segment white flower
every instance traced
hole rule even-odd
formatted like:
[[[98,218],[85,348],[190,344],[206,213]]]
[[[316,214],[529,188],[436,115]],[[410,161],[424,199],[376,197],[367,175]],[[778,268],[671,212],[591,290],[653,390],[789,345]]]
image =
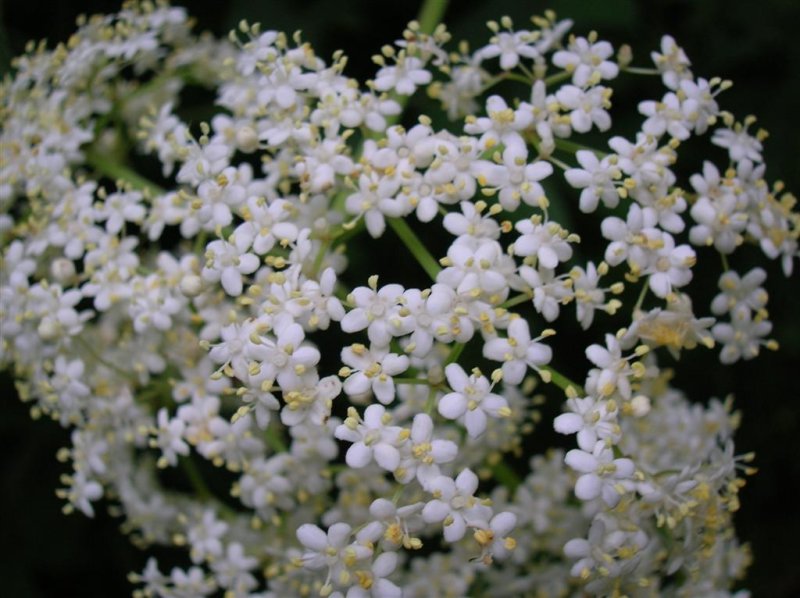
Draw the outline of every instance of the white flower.
[[[587,38],[570,36],[570,42],[567,49],[555,52],[552,58],[553,64],[572,73],[572,83],[579,87],[596,84],[602,79],[613,79],[618,75],[619,71],[617,64],[608,60],[614,53],[613,48],[609,42],[603,41],[596,42],[594,36]]]
[[[459,204],[462,213],[455,212],[448,212],[443,219],[443,227],[454,236],[459,237],[466,236],[476,238],[485,238],[495,240],[500,238],[500,226],[493,217],[493,209],[486,211],[486,203],[481,201],[476,203],[465,201]]]
[[[564,262],[570,259],[572,255],[572,250],[567,240],[570,238],[567,231],[562,228],[558,223],[552,221],[542,222],[537,215],[529,219],[517,221],[515,228],[521,235],[513,242],[513,251],[515,255],[526,257],[535,257],[540,265],[545,268],[552,269],[556,268],[560,262]]]
[[[733,313],[737,311],[739,306],[743,306],[755,312],[762,310],[766,305],[769,296],[762,286],[766,280],[767,274],[762,268],[754,268],[741,277],[733,270],[726,271],[720,277],[718,285],[722,292],[715,297],[711,304],[711,311],[718,316],[729,312]]]
[[[367,328],[368,335],[370,342],[379,347],[387,347],[393,337],[405,335],[412,331],[412,322],[408,317],[400,315],[404,289],[400,284],[390,284],[377,288],[377,277],[371,277],[369,281],[370,287],[356,287],[347,299],[356,306],[343,317],[340,324],[344,332],[351,333]]]
[[[404,372],[410,366],[409,356],[390,353],[388,347],[378,347],[372,346],[368,348],[361,344],[357,343],[342,349],[341,360],[347,366],[341,374],[347,376],[343,386],[345,393],[352,396],[359,396],[371,391],[382,404],[389,404],[395,399],[395,385],[392,377]]]
[[[724,364],[734,363],[740,359],[747,360],[755,358],[760,352],[760,346],[776,347],[775,341],[769,341],[764,338],[772,332],[772,323],[764,317],[763,313],[757,314],[754,319],[750,310],[737,310],[732,313],[732,323],[719,323],[714,326],[711,331],[716,341],[722,343],[722,348],[720,354],[720,361]]]
[[[251,253],[242,253],[232,244],[222,240],[214,240],[207,245],[205,256],[206,262],[202,270],[203,279],[210,282],[221,282],[223,288],[227,294],[235,297],[242,294],[243,288],[242,275],[252,274],[259,268],[260,262],[257,256]]]
[[[422,512],[423,519],[428,523],[444,522],[444,537],[447,542],[453,543],[463,538],[468,525],[472,525],[477,522],[489,520],[492,511],[474,496],[478,486],[478,478],[470,469],[464,469],[454,480],[446,476],[440,476],[430,481],[426,490],[433,494],[434,498],[427,502]]]
[[[403,444],[401,448],[401,462],[399,467],[395,472],[395,478],[402,483],[408,483],[416,477],[424,488],[430,479],[440,475],[438,464],[452,462],[458,454],[458,446],[453,441],[433,438],[434,426],[432,419],[426,413],[418,413],[414,417],[409,437],[409,442]]]
[[[539,182],[552,174],[553,170],[551,163],[539,159],[528,164],[528,150],[523,144],[512,143],[504,149],[502,156],[503,160],[500,165],[489,161],[480,161],[475,164],[475,172],[481,185],[488,191],[497,192],[498,201],[503,208],[508,211],[515,211],[518,207],[521,200],[531,206],[540,206],[544,199],[544,191]]]
[[[507,511],[496,514],[484,527],[476,523],[477,528],[473,536],[483,550],[481,560],[486,564],[490,564],[494,558],[504,559],[516,546],[516,541],[510,535],[511,531],[517,526],[517,516],[513,513]]]
[[[520,317],[512,320],[507,329],[507,338],[494,338],[485,343],[483,349],[483,356],[489,359],[502,362],[503,380],[509,384],[521,384],[529,366],[539,372],[539,367],[545,365],[552,360],[552,351],[549,346],[536,342],[542,338],[531,339],[528,322]]]
[[[746,196],[737,192],[729,179],[721,179],[718,170],[712,163],[705,161],[703,167],[703,175],[695,174],[689,180],[699,195],[689,213],[698,224],[690,229],[690,241],[696,245],[709,245],[713,243],[716,249],[722,253],[731,254],[744,240],[743,234],[748,222],[748,215],[745,211],[747,204]]]
[[[655,65],[662,75],[662,80],[665,86],[673,90],[677,90],[681,82],[692,77],[692,73],[688,68],[691,64],[683,49],[677,45],[674,39],[670,35],[666,35],[661,38],[660,48],[661,52],[652,52],[651,57]]]
[[[519,63],[520,57],[532,59],[538,58],[540,54],[536,47],[537,36],[533,35],[530,31],[521,30],[517,31],[501,31],[492,36],[489,44],[479,49],[475,55],[480,60],[484,60],[499,57],[500,68],[507,71],[515,68]]]
[[[581,167],[566,170],[564,174],[567,181],[573,188],[582,189],[579,206],[582,212],[590,213],[595,211],[600,199],[607,208],[616,208],[620,198],[614,182],[621,178],[622,174],[616,162],[616,156],[606,156],[599,160],[593,151],[580,150],[576,152],[576,157]]]
[[[326,533],[316,525],[307,523],[299,526],[296,532],[297,539],[306,549],[301,558],[304,567],[314,570],[328,567],[329,571],[339,569],[348,562],[353,562],[368,559],[373,552],[368,548],[356,543],[349,543],[352,532],[351,526],[342,522],[331,525]]]
[[[105,221],[106,232],[110,234],[120,233],[126,221],[141,225],[147,211],[142,204],[142,194],[136,191],[128,192],[119,191],[106,195],[102,188],[97,195],[103,200],[95,204],[94,215],[96,221]]]
[[[190,554],[193,562],[197,564],[206,559],[212,559],[222,555],[222,544],[221,539],[228,531],[229,525],[218,518],[214,509],[208,508],[203,511],[199,519],[194,521],[189,525],[187,537],[191,549]]]
[[[647,535],[637,527],[620,528],[618,522],[603,514],[598,514],[594,519],[589,530],[588,539],[580,538],[571,539],[564,546],[564,555],[571,559],[578,559],[572,567],[570,572],[573,577],[587,579],[597,570],[604,580],[617,578],[625,572],[635,569],[637,558],[648,543]]]
[[[384,552],[376,557],[368,569],[360,569],[356,571],[354,577],[358,585],[352,585],[344,596],[338,593],[331,594],[331,598],[401,598],[403,593],[402,589],[387,578],[394,572],[398,563],[398,556],[396,552]]]
[[[170,418],[167,409],[161,408],[158,413],[157,417],[158,427],[156,431],[156,436],[151,443],[152,446],[159,448],[162,452],[162,456],[159,460],[159,464],[164,468],[166,465],[177,466],[177,455],[189,456],[189,445],[184,441],[183,435],[185,428],[185,422],[179,418]]]
[[[276,380],[283,391],[289,391],[301,385],[304,377],[309,374],[314,374],[316,365],[319,361],[321,356],[319,350],[305,342],[305,333],[300,325],[289,320],[284,320],[276,323],[274,331],[275,339],[269,336],[248,337],[251,342],[259,340],[250,346],[249,353],[258,365],[258,369],[251,369],[250,374],[259,381]]]
[[[481,435],[486,428],[487,416],[495,418],[511,415],[511,411],[505,398],[491,392],[493,384],[476,370],[468,377],[464,370],[457,363],[451,363],[444,369],[448,382],[453,392],[444,395],[439,401],[437,407],[440,414],[447,419],[460,420],[466,427],[470,437],[475,438]]]
[[[567,85],[560,88],[556,93],[557,100],[569,114],[570,121],[574,130],[580,133],[586,133],[595,125],[600,131],[607,131],[611,125],[611,120],[607,111],[611,106],[610,101],[611,89],[599,85],[586,90],[580,88],[573,85]]]
[[[245,219],[243,223],[236,227],[229,239],[230,243],[234,244],[240,253],[244,253],[251,249],[258,255],[266,255],[278,241],[284,247],[297,240],[298,234],[298,228],[294,223],[286,221],[293,216],[293,208],[290,202],[278,199],[269,203],[263,198],[250,198],[241,210]]]
[[[606,445],[605,441],[598,440],[590,452],[578,449],[571,449],[565,457],[565,463],[580,474],[575,486],[575,494],[580,500],[590,501],[600,497],[607,506],[612,508],[617,505],[622,494],[629,490],[632,486],[631,482],[635,469],[634,462],[626,458],[614,458],[613,450]]]
[[[696,264],[696,256],[694,250],[687,245],[675,246],[673,237],[666,232],[661,237],[661,246],[653,252],[650,257],[649,264],[642,269],[641,273],[650,275],[648,282],[650,288],[657,297],[667,298],[672,292],[673,287],[682,287],[689,283],[692,278],[691,268]]]
[[[749,134],[747,127],[737,123],[733,128],[720,128],[715,130],[711,140],[716,145],[729,151],[730,159],[735,162],[739,162],[746,159],[756,162],[762,162],[762,158],[761,154],[763,147],[761,141],[756,137]]]
[[[700,343],[708,348],[713,348],[714,341],[708,329],[715,323],[714,317],[696,318],[692,308],[692,304],[688,295],[681,293],[677,293],[672,300],[668,302],[666,309],[655,308],[647,312],[636,311],[631,325],[627,333],[619,340],[625,347],[629,347],[640,341],[650,347],[658,347],[665,346],[676,359],[680,356],[680,350],[684,348],[693,349]]]
[[[554,429],[561,434],[577,434],[577,442],[580,449],[586,451],[592,451],[599,440],[608,440],[615,444],[619,441],[622,432],[618,422],[618,410],[615,402],[607,400],[599,400],[591,396],[583,398],[576,397],[567,400],[566,406],[569,411],[556,417],[554,421]]]
[[[479,146],[483,149],[489,149],[502,142],[506,147],[512,146],[525,147],[525,142],[520,132],[528,128],[533,121],[533,113],[523,104],[516,109],[510,108],[504,99],[498,95],[491,95],[486,102],[486,117],[467,117],[464,129],[468,134],[480,134]]]
[[[498,294],[508,288],[507,276],[504,274],[510,257],[504,254],[501,246],[497,241],[486,239],[478,239],[473,242],[454,242],[448,250],[446,261],[447,266],[437,275],[436,282],[450,287],[460,295],[469,294],[476,298],[481,296]]]
[[[363,421],[353,407],[348,410],[348,416],[344,423],[338,426],[335,431],[336,438],[353,443],[348,450],[345,456],[346,461],[349,466],[356,469],[364,468],[373,460],[382,468],[390,472],[394,472],[400,464],[401,454],[398,448],[408,437],[402,434],[403,429],[397,426],[389,425],[391,417],[382,405],[372,404],[365,409]]]
[[[642,125],[642,131],[646,134],[658,138],[667,133],[672,137],[679,140],[685,140],[689,138],[692,123],[685,117],[681,101],[675,93],[669,92],[658,102],[651,100],[640,102],[638,109],[641,114],[648,117]]]
[[[358,181],[358,191],[348,196],[345,203],[345,207],[348,213],[364,216],[367,229],[372,237],[377,238],[381,236],[385,229],[385,216],[394,217],[404,216],[408,210],[402,203],[395,200],[397,194],[400,188],[400,181],[393,177],[381,176],[375,172],[368,174],[360,174]]]
[[[598,288],[600,278],[607,270],[607,264],[602,263],[596,268],[593,262],[588,262],[585,270],[579,266],[575,266],[570,272],[569,276],[572,281],[574,299],[576,307],[577,319],[583,329],[588,329],[593,322],[594,312],[601,309],[613,315],[622,303],[614,298],[606,303],[605,299],[605,291],[610,290],[613,294],[621,291],[621,283],[613,285],[608,289]]]
[[[619,341],[614,335],[606,334],[605,338],[606,348],[594,343],[585,349],[586,357],[601,370],[592,370],[587,384],[587,391],[594,392],[601,397],[608,397],[616,391],[625,399],[630,399],[631,393],[630,378],[636,373],[628,362],[634,356],[622,357],[622,349]]]
[[[388,91],[393,90],[402,95],[412,95],[418,86],[428,85],[432,78],[431,73],[425,69],[424,63],[421,59],[401,53],[394,66],[386,66],[380,69],[376,75],[373,86],[379,91]]]
[[[211,566],[215,579],[221,587],[228,589],[236,595],[245,595],[259,584],[256,579],[250,572],[258,566],[258,559],[245,554],[242,544],[238,542],[232,542],[227,546],[225,554],[222,558],[212,561]]]

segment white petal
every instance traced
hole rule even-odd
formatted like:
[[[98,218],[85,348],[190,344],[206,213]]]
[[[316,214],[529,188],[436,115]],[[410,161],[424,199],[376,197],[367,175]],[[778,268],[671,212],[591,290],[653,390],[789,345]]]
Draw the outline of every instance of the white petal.
[[[400,454],[398,450],[389,444],[383,443],[379,443],[373,448],[374,457],[377,464],[384,469],[391,472],[398,468],[400,461]]]
[[[437,408],[440,414],[445,418],[453,420],[462,416],[465,412],[467,408],[467,400],[462,394],[456,393],[447,393],[439,402]]]
[[[229,295],[235,297],[241,295],[243,288],[242,280],[240,272],[236,268],[232,267],[226,267],[222,272],[220,280],[224,290]]]
[[[602,488],[602,484],[600,479],[595,473],[589,473],[581,476],[577,481],[575,487],[575,495],[580,499],[586,501],[595,499],[600,495]]]
[[[596,471],[598,467],[598,460],[591,454],[582,450],[572,449],[567,454],[565,457],[565,463],[573,469],[582,473],[587,473]]]
[[[365,467],[372,459],[372,450],[370,450],[364,442],[359,441],[352,445],[348,450],[346,454],[346,461],[349,466],[356,469]]]
[[[470,436],[470,437],[475,438],[481,435],[485,431],[487,418],[484,412],[480,409],[474,409],[476,410],[467,411],[465,417],[465,425]]]
[[[446,366],[445,373],[448,383],[453,390],[458,391],[462,391],[466,386],[468,382],[468,376],[461,366],[455,363],[451,363]]]
[[[553,423],[555,431],[556,431],[562,434],[575,434],[583,427],[584,423],[583,418],[579,415],[575,413],[565,413],[556,417]]]
[[[317,526],[312,524],[303,524],[296,530],[296,535],[301,544],[312,551],[320,552],[324,551],[328,545],[327,534]]]
[[[339,548],[344,547],[349,540],[350,534],[352,529],[351,526],[345,523],[335,523],[328,529],[328,541],[331,546]]]
[[[340,323],[342,330],[347,333],[351,333],[365,329],[370,324],[365,310],[360,308],[356,308],[346,314]]]

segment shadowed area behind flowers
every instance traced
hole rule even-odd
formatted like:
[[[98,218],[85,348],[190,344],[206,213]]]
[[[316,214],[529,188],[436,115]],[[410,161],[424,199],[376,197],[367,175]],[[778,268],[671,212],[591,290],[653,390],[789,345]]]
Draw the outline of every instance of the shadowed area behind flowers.
[[[476,45],[489,37],[484,22],[507,13],[522,24],[530,14],[548,7],[575,21],[574,31],[584,33],[592,29],[616,45],[630,43],[637,63],[643,64],[663,33],[671,33],[686,50],[698,76],[719,75],[734,81],[734,89],[720,97],[723,106],[741,117],[752,112],[771,134],[764,151],[770,180],[783,179],[791,191],[800,192],[798,118],[795,105],[800,94],[800,48],[790,42],[800,18],[800,3],[784,0],[767,0],[758,4],[717,0],[698,3],[676,0],[584,2],[573,0],[552,3],[468,0],[453,3],[445,18],[455,39],[468,38]],[[800,462],[796,458],[795,438],[800,427],[800,398],[794,372],[800,360],[800,313],[794,304],[800,292],[799,276],[786,281],[775,264],[770,264],[768,286],[772,291],[769,306],[781,352],[764,354],[757,360],[725,368],[706,356],[683,364],[676,385],[697,400],[735,393],[737,406],[743,413],[743,424],[737,436],[737,452],[756,451],[758,472],[741,494],[742,508],[736,520],[740,538],[752,544],[755,559],[746,585],[757,596],[791,596],[800,594],[800,571],[790,565],[800,557],[796,539],[800,534],[795,495],[788,488],[800,486]],[[79,515],[63,516],[54,493],[66,468],[55,460],[55,451],[69,443],[69,434],[53,422],[31,422],[25,406],[18,400],[8,374],[0,378],[3,415],[0,419],[0,484],[5,490],[0,498],[6,551],[14,556],[0,560],[0,573],[8,596],[117,596],[131,593],[124,576],[131,570],[142,570],[146,557],[118,532],[119,523],[100,508],[94,521]],[[320,56],[327,57],[340,47],[349,55],[348,74],[363,80],[375,71],[369,59],[384,44],[396,38],[415,11],[413,3],[373,3],[366,0],[248,2],[244,0],[222,3],[205,0],[187,3],[200,28],[223,34],[242,18],[263,23],[266,28],[301,30]],[[47,37],[51,43],[68,38],[78,13],[114,11],[117,2],[50,2],[30,0],[4,5],[0,35],[0,69],[8,70],[9,57],[20,53],[28,39]],[[627,131],[637,126],[634,85],[661,94],[656,82],[635,79],[620,87],[612,117],[626,110],[629,120],[616,120]],[[701,296],[712,296],[717,281],[698,270],[694,281]],[[565,371],[580,376],[589,363],[578,361]],[[170,554],[166,552],[163,562],[168,569]]]

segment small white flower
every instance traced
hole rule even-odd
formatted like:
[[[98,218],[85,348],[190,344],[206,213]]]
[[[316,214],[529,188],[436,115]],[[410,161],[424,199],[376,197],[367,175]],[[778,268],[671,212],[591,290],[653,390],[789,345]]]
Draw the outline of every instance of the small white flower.
[[[552,360],[552,350],[548,346],[538,342],[542,337],[532,339],[527,321],[521,318],[516,318],[508,325],[507,338],[494,338],[485,343],[483,349],[484,357],[496,361],[502,362],[503,380],[509,384],[518,384],[522,382],[529,366],[539,372],[539,367],[545,365]]]
[[[580,150],[576,152],[576,157],[581,167],[566,170],[564,174],[567,181],[573,188],[582,189],[580,197],[580,211],[590,213],[595,211],[600,199],[607,208],[616,208],[620,198],[614,182],[621,178],[622,174],[616,162],[616,157],[608,156],[598,159],[594,152],[586,150]]]
[[[183,438],[183,434],[185,430],[185,422],[179,418],[170,418],[168,411],[164,407],[158,411],[157,420],[158,426],[155,439],[151,443],[162,451],[162,456],[159,460],[159,465],[164,466],[169,465],[173,467],[177,465],[177,455],[189,456],[189,447]]]
[[[661,38],[660,48],[661,52],[652,52],[651,57],[657,69],[661,72],[664,85],[670,89],[675,90],[679,88],[681,81],[692,78],[692,74],[689,68],[690,62],[683,49],[677,45],[674,39],[670,35],[666,35]]]
[[[608,400],[599,400],[591,396],[583,398],[576,397],[567,400],[566,406],[569,412],[557,416],[554,421],[554,429],[561,434],[577,434],[577,441],[579,448],[585,451],[592,451],[599,440],[608,440],[615,444],[619,441],[622,432],[618,422],[618,411],[616,403]]]
[[[491,392],[493,384],[476,370],[468,377],[465,371],[456,363],[446,365],[445,372],[448,382],[453,392],[444,395],[439,401],[437,407],[440,414],[447,419],[460,420],[465,426],[470,437],[475,438],[481,435],[487,427],[487,417],[499,418],[511,413],[505,398]]]
[[[421,59],[401,53],[394,66],[386,66],[380,69],[376,75],[374,85],[378,91],[386,91],[395,90],[398,94],[407,96],[413,94],[418,86],[427,85],[432,80],[432,75],[425,67],[424,63]]]
[[[614,458],[613,450],[606,445],[605,441],[598,440],[591,452],[577,449],[570,450],[565,457],[565,463],[580,474],[575,486],[575,496],[584,501],[590,501],[600,497],[607,506],[612,508],[618,504],[620,497],[632,487],[631,481],[635,470],[635,464],[628,458]]]
[[[434,523],[443,522],[445,540],[451,543],[459,541],[465,535],[467,527],[478,522],[488,520],[491,515],[491,508],[486,506],[474,496],[478,486],[478,478],[470,469],[464,469],[454,480],[445,476],[440,476],[430,481],[426,490],[433,494],[434,498],[427,502],[422,512],[423,519],[428,523]]]
[[[540,265],[545,268],[554,269],[558,266],[559,262],[564,262],[570,259],[572,255],[572,249],[567,241],[569,237],[568,232],[557,223],[552,221],[542,222],[537,216],[530,219],[517,221],[515,228],[521,235],[513,242],[513,254],[524,257],[535,257]]]
[[[711,304],[711,311],[717,315],[738,311],[738,306],[743,306],[755,312],[762,310],[767,305],[768,295],[762,286],[766,280],[767,274],[762,268],[754,268],[741,277],[733,270],[726,271],[720,277],[718,285],[722,292],[715,297]]]
[[[479,49],[476,53],[476,57],[480,60],[484,60],[499,57],[500,68],[507,71],[515,68],[519,63],[521,57],[532,59],[538,58],[541,54],[536,47],[537,36],[533,35],[530,31],[521,30],[517,31],[501,31],[492,36],[489,44]]]
[[[352,396],[359,396],[371,391],[382,404],[389,404],[395,399],[395,386],[393,377],[407,370],[410,364],[408,356],[391,353],[387,347],[378,347],[372,346],[368,349],[364,345],[357,343],[342,349],[341,356],[342,361],[347,367],[344,373],[347,377],[343,386],[345,393]]]
[[[603,79],[613,79],[619,74],[619,68],[617,64],[608,60],[614,53],[613,48],[609,42],[603,41],[596,42],[593,36],[588,39],[581,37],[570,36],[570,42],[567,49],[555,52],[552,58],[553,64],[572,73],[572,83],[579,87],[596,84]]]
[[[365,467],[373,460],[382,468],[390,472],[394,472],[400,464],[401,454],[398,448],[407,438],[402,435],[403,429],[397,426],[390,425],[391,417],[382,405],[373,404],[367,407],[362,420],[352,406],[348,411],[348,416],[344,423],[338,426],[335,431],[336,438],[353,443],[348,450],[345,456],[347,464],[354,469],[359,469]]]
[[[222,240],[216,240],[210,242],[207,246],[205,254],[206,262],[202,270],[203,279],[210,282],[221,282],[223,288],[227,294],[235,297],[242,294],[243,288],[242,275],[252,274],[259,268],[260,262],[257,256],[251,253],[242,253],[232,244]]]
[[[592,126],[596,126],[601,131],[607,131],[611,126],[611,119],[607,111],[611,105],[610,101],[611,89],[602,86],[598,86],[585,90],[573,85],[565,85],[556,92],[556,99],[569,114],[571,125],[576,132],[585,133],[591,130]]]
[[[413,322],[407,317],[401,315],[401,308],[404,289],[400,284],[390,284],[377,288],[377,277],[370,277],[370,287],[356,287],[347,299],[356,306],[343,317],[340,324],[344,332],[351,333],[367,328],[368,335],[370,342],[379,347],[387,347],[393,337],[401,336],[411,332]]]
[[[711,140],[714,144],[728,150],[731,160],[735,162],[739,162],[746,159],[756,162],[762,162],[762,155],[763,145],[759,139],[749,134],[747,127],[738,123],[732,128],[720,128],[715,130]]]

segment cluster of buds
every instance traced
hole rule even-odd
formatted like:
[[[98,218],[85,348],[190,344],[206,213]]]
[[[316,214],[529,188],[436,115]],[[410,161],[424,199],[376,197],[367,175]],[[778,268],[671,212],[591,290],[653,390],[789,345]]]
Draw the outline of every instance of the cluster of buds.
[[[559,596],[594,594],[638,596],[727,596],[750,560],[733,531],[732,518],[751,455],[736,455],[731,437],[739,422],[730,400],[693,404],[668,382],[685,351],[716,349],[723,364],[756,357],[763,347],[774,349],[762,268],[739,274],[732,268],[739,252],[762,252],[791,276],[800,228],[794,197],[764,180],[763,132],[719,107],[717,98],[731,83],[694,76],[685,52],[667,35],[648,65],[634,67],[631,49],[570,32],[574,24],[548,13],[519,28],[508,17],[489,23],[490,39],[473,52],[463,43],[453,50],[444,25],[415,21],[375,58],[376,74],[366,84],[347,77],[341,52],[326,62],[302,39],[243,22],[225,41],[193,33],[184,9],[146,1],[127,3],[118,14],[81,19],[76,35],[54,49],[32,44],[0,89],[3,127],[0,136],[0,366],[12,368],[33,415],[51,417],[72,430],[71,445],[58,454],[73,467],[59,492],[69,510],[92,516],[99,500],[113,507],[136,544],[185,546],[187,562],[166,572],[154,557],[131,578],[141,596],[322,597]],[[664,97],[640,101],[641,130],[630,139],[612,134],[612,80],[641,75],[661,78]],[[428,277],[400,280],[391,268],[365,273],[363,258],[388,242]],[[571,439],[541,455],[526,452],[542,421],[542,401],[563,401],[563,411],[550,425]],[[693,273],[699,262],[724,264],[709,314],[690,296]],[[580,384],[557,369],[577,355],[559,352],[549,340],[561,329],[584,331],[571,344],[588,359]],[[683,182],[677,165],[682,141],[709,137],[707,159]],[[215,94],[205,121],[193,125],[180,102],[200,86]],[[577,216],[594,224],[603,245],[596,256],[586,255],[571,224]],[[410,96],[432,98],[430,113],[398,125]],[[609,134],[602,148],[578,140]],[[430,251],[444,237],[449,244],[440,256]]]

